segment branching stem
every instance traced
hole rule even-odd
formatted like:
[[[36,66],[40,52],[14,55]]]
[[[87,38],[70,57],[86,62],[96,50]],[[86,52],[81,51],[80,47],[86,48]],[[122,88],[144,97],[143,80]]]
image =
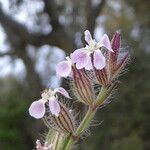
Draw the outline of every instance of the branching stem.
[[[77,129],[75,133],[75,137],[76,137],[78,138],[73,138],[73,136],[69,136],[71,137],[69,138],[65,148],[64,150],[71,150],[72,146],[74,143],[75,142],[79,139],[81,135],[90,124],[94,117],[100,104],[102,104],[106,98],[107,98],[109,94],[108,93],[110,92],[107,92],[107,88],[106,87],[102,87],[100,92],[98,96],[96,102],[95,100],[92,106],[89,106],[89,108],[85,116]]]

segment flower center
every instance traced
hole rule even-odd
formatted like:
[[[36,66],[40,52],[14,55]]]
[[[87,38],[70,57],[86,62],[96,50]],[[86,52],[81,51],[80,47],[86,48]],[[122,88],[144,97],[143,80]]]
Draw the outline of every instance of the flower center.
[[[50,97],[54,96],[55,92],[50,89],[45,89],[41,96],[43,100],[48,101]]]
[[[71,58],[68,56],[67,55],[66,59],[68,62],[68,63],[72,64]]]
[[[100,44],[98,43],[94,40],[91,40],[88,45],[86,45],[85,49],[89,51],[91,53],[100,48],[102,46],[98,45]]]

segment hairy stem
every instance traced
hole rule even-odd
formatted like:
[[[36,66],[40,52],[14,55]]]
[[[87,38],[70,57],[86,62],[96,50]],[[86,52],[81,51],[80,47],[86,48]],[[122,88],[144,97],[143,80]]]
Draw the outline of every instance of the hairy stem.
[[[75,133],[75,136],[76,138],[71,137],[68,141],[67,145],[66,146],[65,150],[70,150],[72,146],[76,139],[78,139],[83,132],[89,125],[94,116],[96,112],[96,108],[95,110],[91,107],[89,105],[89,108],[85,116],[77,129]]]
[[[89,108],[84,118],[81,123],[77,129],[76,134],[77,137],[79,137],[82,133],[89,125],[91,121],[94,117],[97,110],[98,109],[93,109],[93,108],[89,106]]]
[[[71,144],[68,143],[73,142],[73,140],[71,136],[72,135],[68,135],[65,140],[63,144],[63,145],[62,149],[65,150],[67,150],[67,146]]]
[[[68,140],[68,142],[64,150],[71,150],[72,146],[74,142],[74,141],[72,137]]]
[[[85,116],[77,129],[75,133],[75,137],[77,138],[73,138],[73,136],[70,136],[70,137],[67,142],[66,146],[64,150],[70,150],[75,141],[79,139],[81,135],[87,128],[90,124],[94,117],[97,111],[97,108],[104,102],[111,92],[113,88],[113,87],[110,86],[110,88],[104,87],[102,87],[100,92],[99,95],[98,95],[96,100],[94,101],[92,106],[89,106],[89,108]]]

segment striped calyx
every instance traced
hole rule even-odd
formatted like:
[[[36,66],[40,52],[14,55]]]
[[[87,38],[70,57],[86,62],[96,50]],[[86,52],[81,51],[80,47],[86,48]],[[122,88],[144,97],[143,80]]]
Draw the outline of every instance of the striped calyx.
[[[92,105],[94,98],[95,100],[94,88],[91,81],[87,75],[84,69],[76,69],[75,65],[72,69],[73,73],[73,85],[74,93],[77,98],[80,102],[85,103],[87,105]]]
[[[94,67],[94,72],[97,80],[100,85],[104,85],[105,86],[109,84],[108,76],[106,68],[101,69],[103,70],[99,70],[95,68]]]
[[[109,84],[108,73],[107,66],[106,66],[102,69],[98,69],[95,67],[94,67],[93,63],[94,65],[93,55],[91,55],[93,70],[93,71],[97,81],[100,85],[104,85],[105,86]],[[107,63],[107,58],[106,61]]]
[[[71,133],[73,134],[75,130],[75,119],[71,112],[69,110],[65,105],[60,102],[59,101],[60,107],[60,111],[59,116],[52,115],[50,111],[49,110],[46,114],[46,118],[45,116],[47,122],[49,125],[50,126],[57,131],[61,133]]]

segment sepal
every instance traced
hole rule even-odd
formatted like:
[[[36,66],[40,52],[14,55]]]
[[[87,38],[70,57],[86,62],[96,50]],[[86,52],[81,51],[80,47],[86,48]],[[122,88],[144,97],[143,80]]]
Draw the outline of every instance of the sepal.
[[[87,75],[84,69],[80,69],[79,71],[76,67],[73,67],[73,79],[72,84],[73,86],[74,94],[80,102],[81,102],[87,105],[92,105],[93,102],[95,98],[94,88],[91,81]]]
[[[63,103],[59,102],[60,107],[60,111],[59,116],[52,115],[50,111],[48,110],[46,111],[45,122],[47,125],[47,126],[51,127],[55,130],[61,133],[70,133],[74,134],[75,128],[75,118],[71,112],[69,110]]]

